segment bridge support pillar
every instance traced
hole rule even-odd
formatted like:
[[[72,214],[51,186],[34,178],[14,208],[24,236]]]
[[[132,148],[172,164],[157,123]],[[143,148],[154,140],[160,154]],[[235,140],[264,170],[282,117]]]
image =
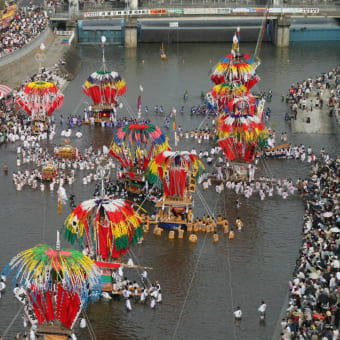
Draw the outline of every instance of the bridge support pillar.
[[[128,48],[136,48],[137,46],[137,19],[133,18],[129,18],[125,19],[125,47]]]
[[[290,34],[290,23],[291,25],[290,18],[283,16],[274,21],[274,28],[273,32],[274,34],[273,41],[276,46],[281,47],[287,47],[289,46]]]

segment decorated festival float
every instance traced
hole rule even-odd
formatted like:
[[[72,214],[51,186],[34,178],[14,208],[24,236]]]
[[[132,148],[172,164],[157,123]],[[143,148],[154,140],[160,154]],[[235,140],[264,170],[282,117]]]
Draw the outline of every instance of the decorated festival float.
[[[163,197],[154,204],[157,209],[155,221],[146,217],[146,222],[147,226],[151,223],[155,223],[157,228],[179,230],[177,229],[187,230],[189,224],[193,222],[193,199],[192,195],[196,190],[196,180],[200,173],[204,170],[204,166],[197,156],[187,151],[163,151],[154,158],[149,164],[147,178],[151,184],[163,187]]]
[[[89,200],[84,201],[75,207],[66,219],[64,225],[64,239],[68,241],[73,245],[77,241],[81,249],[93,259],[98,268],[100,268],[102,276],[102,290],[111,293],[113,289],[113,282],[112,273],[122,266],[130,267],[122,262],[122,256],[134,245],[141,240],[143,232],[141,218],[128,201],[123,199],[116,199],[112,196],[106,195],[104,187],[104,179],[110,174],[104,167],[100,166],[97,171],[97,176],[102,182],[101,194]]]
[[[222,58],[211,75],[211,79],[216,85],[207,93],[206,98],[210,106],[218,110],[219,114],[215,124],[216,124],[218,143],[222,149],[228,161],[227,166],[227,180],[248,180],[252,177],[251,170],[255,168],[249,165],[254,161],[258,150],[265,147],[268,134],[267,129],[263,121],[263,117],[264,99],[261,100],[250,93],[250,89],[259,81],[259,77],[255,72],[257,67],[261,64],[256,52],[253,57],[246,53],[240,54],[239,47],[240,32],[238,28],[234,36],[231,53]]]
[[[0,103],[2,103],[6,105],[6,106],[11,104],[12,102],[13,104],[13,89],[6,85],[2,84],[0,84]],[[0,108],[0,113],[2,112]],[[0,106],[1,108],[1,104]]]
[[[42,169],[41,173],[42,181],[48,182],[52,181],[58,177],[58,167],[50,162],[43,166]]]
[[[72,146],[68,140],[64,140],[64,145],[56,147],[56,151],[54,155],[55,158],[69,160],[77,160],[81,159],[81,155],[79,152],[78,148]]]
[[[158,126],[152,124],[138,123],[132,123],[119,128],[111,144],[109,153],[116,159],[118,160],[122,168],[122,170],[118,172],[118,179],[124,181],[126,191],[132,194],[144,194],[148,192],[148,183],[146,175],[146,170],[153,158],[161,152],[169,149],[168,139],[163,132]]]
[[[48,118],[53,112],[62,107],[64,96],[59,89],[56,84],[49,81],[45,81],[38,75],[39,80],[33,81],[23,86],[16,97],[16,101],[26,112],[30,116],[32,124],[32,132],[37,134],[48,131]],[[41,68],[41,64],[45,59],[45,46],[41,43],[40,49],[36,55],[36,59],[40,64],[39,71]]]
[[[93,104],[88,107],[83,123],[91,123],[91,117],[95,124],[112,123],[116,118],[116,112],[118,105],[118,98],[124,95],[127,91],[127,87],[124,79],[116,72],[106,70],[105,58],[104,51],[106,39],[105,36],[102,36],[102,52],[103,70],[97,71],[91,74],[87,79],[83,85],[83,93],[92,98]]]
[[[19,92],[17,96],[16,101],[27,113],[31,117],[32,127],[32,132],[38,134],[47,131],[48,125],[47,117],[51,115],[55,110],[61,108],[64,96],[59,90],[57,86],[53,83],[47,81],[40,80],[31,82],[24,86]]]
[[[67,340],[72,335],[72,331],[81,313],[89,303],[97,299],[100,295],[101,284],[99,271],[91,259],[80,252],[72,249],[60,249],[59,232],[58,232],[56,248],[41,244],[20,253],[12,259],[1,274],[6,276],[14,274],[13,280],[15,297],[23,304],[24,318],[27,325],[27,330],[30,334],[30,339],[55,340]]]

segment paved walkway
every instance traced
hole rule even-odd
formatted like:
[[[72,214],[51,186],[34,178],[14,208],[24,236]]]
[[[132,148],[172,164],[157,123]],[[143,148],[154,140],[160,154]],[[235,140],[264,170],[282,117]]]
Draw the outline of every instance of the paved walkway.
[[[332,134],[336,133],[334,127],[334,123],[332,119],[329,115],[328,101],[330,96],[330,90],[324,90],[323,97],[324,102],[322,110],[314,107],[312,111],[303,111],[302,109],[298,109],[297,114],[297,120],[291,119],[291,123],[292,133],[299,133],[322,134]],[[314,89],[307,100],[307,105],[308,107],[311,99],[312,99],[315,106],[316,92]],[[310,118],[310,122],[308,124],[307,120],[308,116]]]
[[[44,40],[42,41],[34,48],[28,53],[20,58],[1,67],[0,68],[0,84],[4,84],[14,88],[18,87],[27,77],[32,75],[38,72],[39,66],[38,62],[35,60],[35,56],[39,48],[41,42],[44,42],[46,49],[46,58],[42,65],[48,68],[53,66],[58,63],[60,59],[67,50],[69,46],[68,44],[62,44],[63,37],[55,36],[52,31],[49,31]]]

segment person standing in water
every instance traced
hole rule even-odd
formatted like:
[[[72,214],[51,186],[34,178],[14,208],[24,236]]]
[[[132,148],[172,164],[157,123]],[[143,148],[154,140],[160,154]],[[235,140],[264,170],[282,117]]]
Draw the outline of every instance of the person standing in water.
[[[260,314],[260,319],[263,320],[264,320],[267,306],[263,300],[262,300],[261,304],[258,309],[258,310]]]
[[[241,320],[242,316],[242,311],[239,305],[236,310],[234,312],[234,316],[236,320]]]

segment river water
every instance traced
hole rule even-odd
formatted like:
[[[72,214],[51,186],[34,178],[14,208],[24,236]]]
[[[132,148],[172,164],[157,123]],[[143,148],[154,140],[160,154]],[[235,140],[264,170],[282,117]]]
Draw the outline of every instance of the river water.
[[[201,189],[208,205],[218,215],[226,214],[232,226],[238,215],[245,223],[244,231],[237,234],[233,242],[229,243],[220,231],[220,242],[213,243],[211,234],[200,234],[197,244],[190,244],[186,239],[169,241],[166,234],[159,238],[150,233],[145,235],[144,243],[135,247],[130,255],[139,263],[154,268],[148,273],[151,281],[157,280],[162,284],[163,304],[152,310],[147,306],[133,304],[133,311],[128,314],[122,301],[99,302],[89,307],[87,313],[98,340],[126,339],[272,339],[277,332],[281,315],[285,308],[288,290],[287,284],[291,277],[301,241],[303,203],[298,195],[290,196],[285,201],[277,197],[260,201],[256,195],[247,200],[242,195],[240,209],[235,207],[236,194],[230,191],[218,195],[213,189],[204,193]],[[125,79],[128,85],[126,100],[135,112],[140,84],[144,89],[142,96],[142,106],[163,105],[166,113],[185,104],[186,112],[182,115],[178,113],[177,122],[184,130],[199,127],[203,117],[190,117],[189,106],[200,103],[200,93],[213,87],[209,77],[209,71],[219,59],[230,51],[230,44],[177,44],[165,46],[168,57],[166,61],[161,61],[159,55],[159,45],[141,45],[137,50],[128,50],[115,46],[107,46],[106,51],[107,68],[118,71]],[[273,89],[273,101],[267,105],[272,109],[271,125],[279,132],[287,131],[291,143],[309,145],[317,152],[324,146],[333,156],[339,149],[339,134],[336,127],[333,135],[291,135],[284,119],[286,104],[281,102],[281,94],[286,93],[291,83],[304,79],[309,76],[313,77],[336,66],[340,59],[340,45],[325,42],[291,44],[290,49],[278,49],[270,44],[264,44],[261,51],[262,65],[257,69],[261,79],[255,91]],[[20,251],[41,243],[55,244],[56,231],[70,211],[69,207],[64,207],[61,218],[57,214],[56,194],[25,189],[21,192],[16,192],[10,176],[0,173],[0,213],[2,234],[0,252],[0,268],[4,267],[11,258]],[[81,113],[89,100],[82,94],[81,85],[90,73],[101,68],[100,46],[79,46],[82,66],[76,78],[66,89],[63,109],[54,114],[57,118],[61,111],[65,117],[71,113]],[[275,160],[264,163],[259,171],[267,175],[276,177],[303,178],[309,174],[309,166],[296,160],[280,161]],[[114,133],[112,129],[93,128],[82,126],[83,139],[70,138],[71,143],[82,149],[92,143],[96,146],[109,145]],[[0,327],[1,333],[6,329],[19,308],[19,302],[13,300],[10,284],[0,301]],[[72,188],[65,186],[68,193],[75,192],[76,204],[92,196],[94,184],[84,186],[81,182],[82,173],[78,173],[76,181]],[[16,170],[16,144],[0,146],[1,163],[8,163],[10,173]],[[268,310],[265,326],[259,324],[257,308],[263,298],[267,302]],[[200,151],[212,147],[205,141],[200,145],[185,141],[180,143],[180,148],[189,150],[193,147]],[[244,316],[241,322],[235,324],[232,313],[238,304],[242,307]],[[17,331],[22,331],[22,320],[18,318],[7,334],[10,340]],[[156,116],[151,109],[146,116],[163,128],[164,117]],[[197,216],[203,216],[204,207],[196,196],[195,211]],[[91,338],[87,330],[77,330],[78,339],[86,340]],[[243,43],[240,50],[252,53],[255,44]],[[119,115],[128,116],[128,105],[125,104]],[[183,95],[186,88],[189,92],[189,100],[184,104]],[[60,129],[58,125],[58,136],[53,143],[61,143]],[[137,276],[135,270],[125,273],[132,278]],[[66,243],[62,241],[62,247],[69,247]]]

